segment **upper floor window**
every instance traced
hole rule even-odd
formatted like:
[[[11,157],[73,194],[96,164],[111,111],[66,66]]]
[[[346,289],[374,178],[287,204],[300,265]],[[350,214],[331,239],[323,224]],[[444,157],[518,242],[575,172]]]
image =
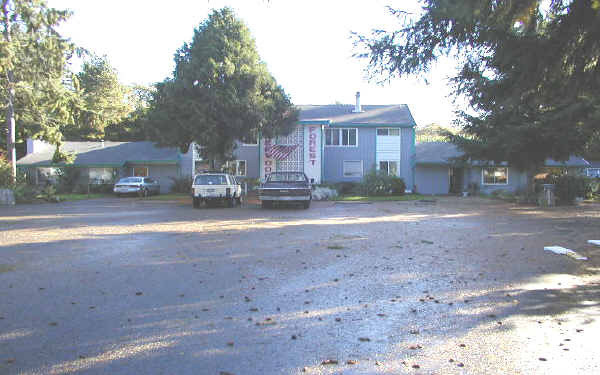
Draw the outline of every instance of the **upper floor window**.
[[[377,135],[380,136],[399,136],[400,134],[400,129],[396,128],[378,128],[377,131]]]
[[[325,129],[325,145],[328,146],[354,147],[358,145],[357,136],[358,130],[354,128],[350,129],[332,128],[334,129]]]
[[[508,167],[487,167],[482,169],[482,184],[487,185],[508,185]]]

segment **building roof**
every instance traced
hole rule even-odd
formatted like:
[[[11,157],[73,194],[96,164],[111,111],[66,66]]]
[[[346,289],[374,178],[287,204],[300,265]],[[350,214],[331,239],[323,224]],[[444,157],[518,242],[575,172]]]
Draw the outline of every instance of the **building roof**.
[[[424,165],[448,165],[452,164],[452,159],[465,155],[456,145],[448,142],[423,142],[416,144],[416,163]],[[588,167],[591,165],[585,159],[575,156],[571,156],[568,160],[559,162],[552,159],[547,159],[545,163],[545,167]],[[501,163],[501,165],[506,165],[506,163]],[[478,165],[482,163],[474,163]]]
[[[361,106],[362,112],[357,113],[353,112],[356,106],[350,105],[334,104],[336,105],[303,105],[297,106],[300,110],[299,120],[307,122],[314,121],[327,121],[332,125],[354,125],[371,126],[384,125],[400,127],[413,127],[416,125],[408,106],[404,104],[396,105],[365,105]]]
[[[161,148],[154,145],[154,143],[145,141],[139,142],[110,142],[64,142],[61,147],[61,151],[76,154],[74,165],[79,166],[121,166],[127,163],[143,163],[176,164],[179,159],[179,152],[177,148]],[[38,152],[30,153],[17,161],[17,165],[26,166],[34,165],[37,166],[48,166],[53,165],[52,160],[55,149],[52,147],[48,147]]]
[[[463,152],[454,144],[446,142],[424,142],[416,144],[416,163],[419,164],[446,165],[451,164],[453,158],[459,157],[463,155]]]

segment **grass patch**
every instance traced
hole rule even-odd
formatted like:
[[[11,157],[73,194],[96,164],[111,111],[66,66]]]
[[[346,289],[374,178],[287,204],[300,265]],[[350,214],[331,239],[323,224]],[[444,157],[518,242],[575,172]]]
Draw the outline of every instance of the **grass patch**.
[[[67,193],[65,194],[59,194],[55,195],[60,199],[61,203],[63,201],[77,201],[91,199],[106,198],[113,197],[115,196],[111,194],[101,193],[81,194],[71,193]]]
[[[405,194],[407,195],[395,196],[368,196],[346,195],[340,195],[334,200],[339,201],[344,201],[348,202],[355,201],[407,201],[420,200],[425,198],[425,196],[418,194]]]

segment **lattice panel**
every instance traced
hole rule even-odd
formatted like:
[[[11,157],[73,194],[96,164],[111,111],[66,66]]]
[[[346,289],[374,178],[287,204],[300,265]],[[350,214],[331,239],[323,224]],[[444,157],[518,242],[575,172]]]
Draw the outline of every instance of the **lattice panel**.
[[[297,145],[296,149],[284,160],[276,161],[276,171],[290,171],[303,172],[304,168],[304,129],[302,126],[298,126],[292,133],[287,136],[281,136],[277,137],[277,144],[282,145]]]

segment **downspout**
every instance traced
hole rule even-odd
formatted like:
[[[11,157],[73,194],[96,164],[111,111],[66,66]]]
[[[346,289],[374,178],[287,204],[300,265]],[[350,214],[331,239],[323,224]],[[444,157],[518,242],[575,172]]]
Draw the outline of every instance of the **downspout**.
[[[413,137],[411,157],[412,178],[412,189],[413,193],[415,192],[416,178],[416,132],[414,127],[414,125],[412,129],[413,131]]]

